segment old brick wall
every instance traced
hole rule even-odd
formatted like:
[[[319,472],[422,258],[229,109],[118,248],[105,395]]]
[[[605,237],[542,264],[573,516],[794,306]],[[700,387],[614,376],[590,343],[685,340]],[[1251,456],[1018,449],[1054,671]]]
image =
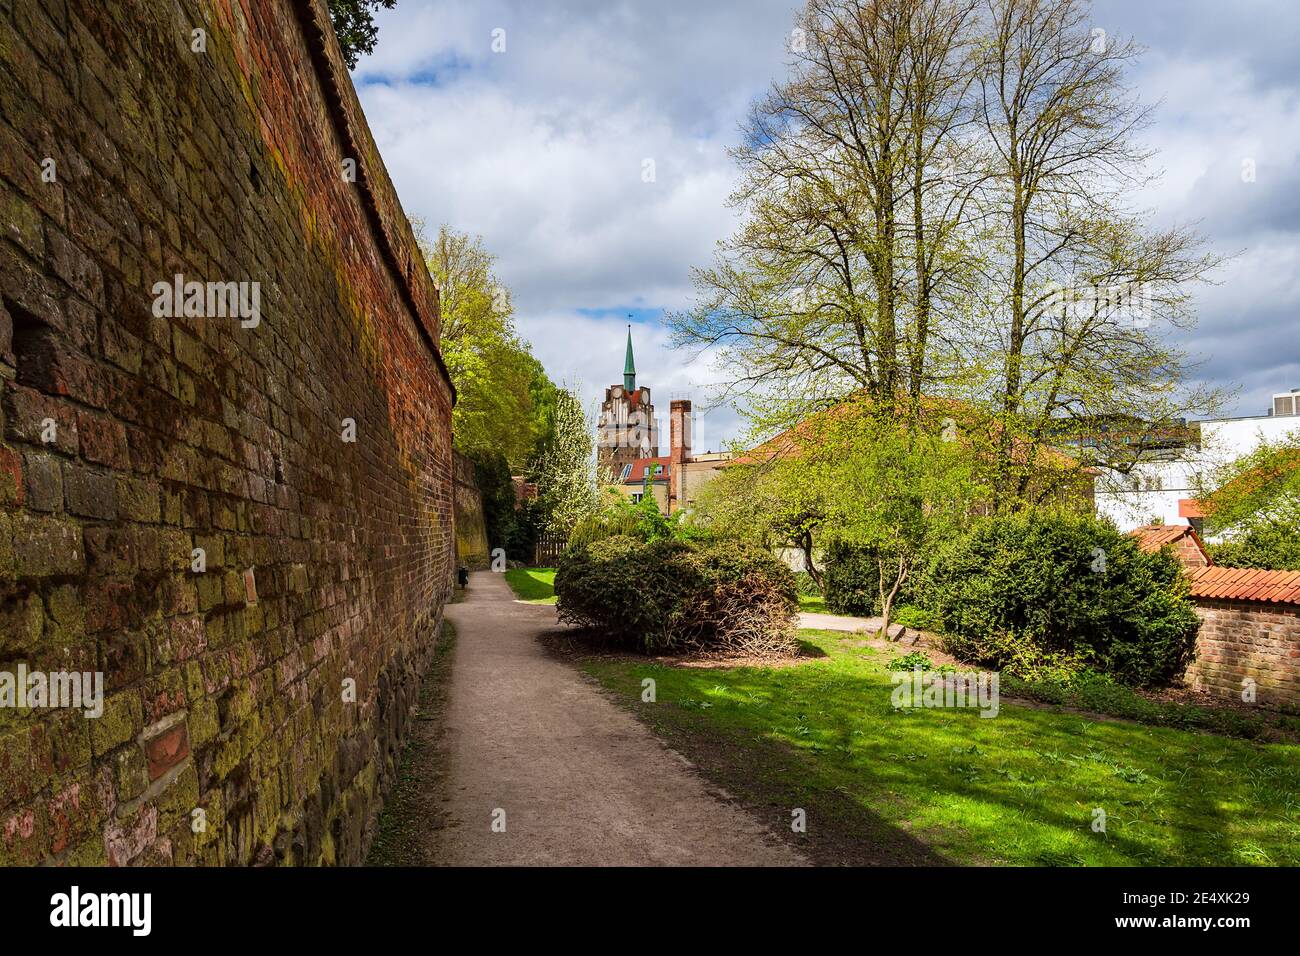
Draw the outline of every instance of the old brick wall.
[[[1196,656],[1185,676],[1185,682],[1196,690],[1241,699],[1245,679],[1254,680],[1258,704],[1300,708],[1300,607],[1259,602],[1194,598],[1201,624],[1196,645]]]
[[[362,859],[409,720],[419,674],[436,640],[453,567],[450,388],[437,348],[437,298],[343,68],[321,0],[0,0],[0,668],[103,671],[107,695],[100,719],[65,710],[0,708],[0,863],[354,863]],[[246,328],[235,318],[156,316],[154,284],[178,274],[187,280],[260,283],[261,324]]]
[[[458,563],[472,569],[486,569],[489,565],[489,550],[481,491],[477,485],[474,464],[470,459],[459,453],[454,453],[453,470],[454,517],[456,549]]]

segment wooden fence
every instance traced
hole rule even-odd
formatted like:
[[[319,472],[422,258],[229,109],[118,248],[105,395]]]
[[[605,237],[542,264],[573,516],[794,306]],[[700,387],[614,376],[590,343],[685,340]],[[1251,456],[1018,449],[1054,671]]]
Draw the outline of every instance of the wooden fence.
[[[543,533],[537,540],[534,558],[534,566],[549,567],[554,565],[566,547],[566,541],[563,535],[552,533]]]

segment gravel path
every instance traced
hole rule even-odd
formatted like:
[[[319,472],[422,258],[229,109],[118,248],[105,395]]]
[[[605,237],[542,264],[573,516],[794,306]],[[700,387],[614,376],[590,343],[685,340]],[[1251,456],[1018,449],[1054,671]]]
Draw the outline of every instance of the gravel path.
[[[684,759],[660,743],[633,715],[622,709],[567,664],[549,656],[535,637],[556,624],[554,607],[517,603],[500,573],[479,572],[472,575],[467,600],[445,610],[457,631],[442,741],[448,775],[441,785],[443,827],[430,831],[429,839],[438,842],[430,858],[451,865],[797,865],[807,862],[697,774]],[[494,832],[494,822],[504,818],[505,832]]]

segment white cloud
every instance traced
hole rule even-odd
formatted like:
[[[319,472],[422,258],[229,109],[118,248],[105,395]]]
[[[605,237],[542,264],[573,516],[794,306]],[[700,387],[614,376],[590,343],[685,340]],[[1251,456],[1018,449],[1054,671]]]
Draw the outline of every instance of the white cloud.
[[[377,53],[361,61],[354,75],[371,127],[408,213],[483,236],[515,298],[520,328],[554,379],[582,380],[589,398],[621,377],[625,309],[672,310],[691,302],[690,268],[709,262],[716,242],[733,232],[734,214],[724,205],[736,175],[726,152],[749,103],[783,72],[784,46],[799,0],[656,0],[400,0],[395,10],[380,12]],[[1206,357],[1207,378],[1244,385],[1240,411],[1260,408],[1271,391],[1300,384],[1295,328],[1300,291],[1294,278],[1300,257],[1300,98],[1291,62],[1300,15],[1280,0],[1246,15],[1213,0],[1195,0],[1192,14],[1177,0],[1135,5],[1127,0],[1099,0],[1095,19],[1113,35],[1131,33],[1150,48],[1133,77],[1145,102],[1161,101],[1149,137],[1167,176],[1139,199],[1164,221],[1199,221],[1222,252],[1244,252],[1200,298],[1201,328],[1183,344]],[[662,417],[674,391],[704,399],[711,368],[667,347],[667,331],[652,321],[636,327],[639,379],[652,387]],[[736,414],[725,410],[710,415],[715,434],[736,431]],[[1257,159],[1259,178],[1251,191],[1240,182],[1241,159]],[[492,53],[493,29],[505,29],[506,53]],[[642,183],[642,160],[655,159],[656,182]]]

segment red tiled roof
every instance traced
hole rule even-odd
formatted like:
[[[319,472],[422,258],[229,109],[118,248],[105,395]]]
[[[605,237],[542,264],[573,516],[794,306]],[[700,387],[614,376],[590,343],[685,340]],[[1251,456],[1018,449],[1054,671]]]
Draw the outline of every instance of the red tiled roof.
[[[1214,563],[1196,531],[1190,525],[1166,525],[1154,524],[1142,527],[1128,533],[1128,537],[1135,538],[1141,550],[1152,554],[1167,546],[1174,548],[1178,560],[1187,568],[1203,567]]]
[[[1242,601],[1253,601],[1279,604],[1300,605],[1300,571],[1284,571],[1211,567],[1187,569],[1191,585],[1191,596],[1195,598]]]
[[[1163,546],[1176,544],[1187,537],[1208,560],[1209,555],[1199,537],[1190,525],[1148,525],[1129,532],[1127,536],[1136,538],[1140,549],[1145,552],[1159,551]]]
[[[670,455],[636,459],[632,464],[627,477],[623,479],[623,483],[641,483],[645,478],[647,467],[654,464],[662,465],[659,474],[653,477],[651,481],[666,480],[670,470]]]
[[[795,425],[731,460],[727,465],[749,465],[800,455],[805,443],[816,438],[819,429],[828,421],[854,414],[861,414],[872,402],[865,390],[860,390],[848,398],[826,409],[812,413]],[[1045,444],[1035,447],[1019,435],[1012,439],[1012,456],[1017,464],[1025,464],[1030,448],[1043,466],[1066,468],[1075,462],[1074,457],[1058,448]],[[927,397],[922,399],[923,413],[934,422],[940,422],[939,416],[947,414],[957,417],[958,421],[978,419],[976,409],[968,403],[956,399]],[[1094,473],[1092,468],[1084,468],[1085,473]],[[998,427],[995,422],[991,427],[996,431]]]

